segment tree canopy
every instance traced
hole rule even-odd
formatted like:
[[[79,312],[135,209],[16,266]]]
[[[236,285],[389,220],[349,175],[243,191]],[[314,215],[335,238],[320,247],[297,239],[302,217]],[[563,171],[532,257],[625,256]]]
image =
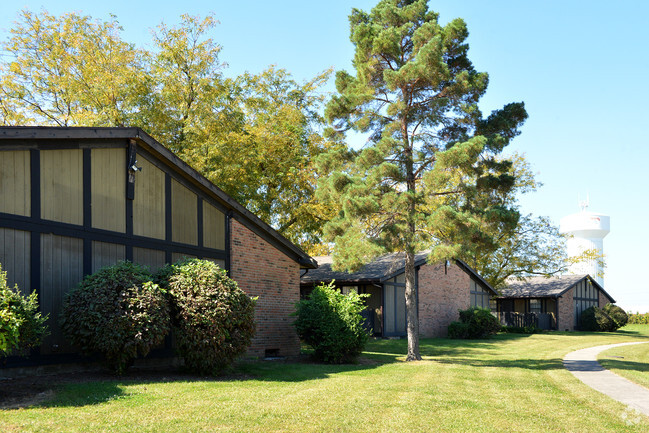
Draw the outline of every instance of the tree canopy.
[[[144,50],[122,40],[120,26],[115,16],[104,22],[74,13],[57,16],[25,10],[21,14],[9,37],[1,46],[9,55],[0,59],[0,125],[104,126],[140,126],[225,191],[289,239],[309,252],[320,252],[322,224],[335,210],[335,204],[326,205],[315,198],[316,176],[314,157],[331,148],[340,147],[340,143],[323,138],[321,108],[324,95],[319,91],[331,74],[328,70],[303,83],[296,82],[288,71],[273,66],[258,74],[247,73],[233,78],[224,77],[225,63],[219,59],[221,48],[209,35],[218,23],[212,15],[203,18],[183,15],[177,25],[159,25],[152,33],[154,50]]]
[[[343,71],[336,73],[337,93],[328,104],[325,112],[335,136],[353,130],[368,134],[368,142],[362,149],[330,152],[318,161],[322,173],[320,194],[341,203],[342,211],[325,228],[328,238],[335,243],[334,267],[354,269],[378,254],[389,251],[405,251],[408,360],[420,359],[418,348],[418,322],[415,292],[414,254],[418,250],[431,249],[430,260],[462,256],[463,252],[495,249],[496,241],[492,235],[495,226],[515,226],[519,218],[518,211],[506,203],[506,196],[514,185],[511,161],[496,157],[517,134],[527,116],[523,103],[511,103],[484,118],[477,104],[487,88],[488,74],[475,70],[468,57],[467,29],[463,20],[455,19],[445,25],[438,24],[438,13],[428,10],[427,1],[383,0],[369,13],[354,8],[350,16],[351,40],[355,47],[354,65],[356,76]]]

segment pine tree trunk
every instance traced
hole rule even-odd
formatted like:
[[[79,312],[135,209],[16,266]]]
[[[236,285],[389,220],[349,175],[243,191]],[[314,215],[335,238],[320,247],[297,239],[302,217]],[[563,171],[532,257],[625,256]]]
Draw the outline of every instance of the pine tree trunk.
[[[405,267],[406,287],[405,291],[407,318],[407,328],[408,350],[406,361],[421,360],[419,349],[419,333],[417,307],[417,296],[415,282],[414,252],[411,250],[406,252]]]

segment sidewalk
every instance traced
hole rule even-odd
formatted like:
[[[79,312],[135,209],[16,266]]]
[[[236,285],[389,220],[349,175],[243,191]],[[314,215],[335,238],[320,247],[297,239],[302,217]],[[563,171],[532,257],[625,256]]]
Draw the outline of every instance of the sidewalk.
[[[597,355],[601,352],[611,348],[628,345],[641,344],[647,344],[644,342],[631,342],[598,346],[575,351],[568,354],[564,357],[563,362],[565,368],[581,381],[592,388],[649,416],[649,389],[645,388],[619,376],[610,371],[603,368],[597,361]]]

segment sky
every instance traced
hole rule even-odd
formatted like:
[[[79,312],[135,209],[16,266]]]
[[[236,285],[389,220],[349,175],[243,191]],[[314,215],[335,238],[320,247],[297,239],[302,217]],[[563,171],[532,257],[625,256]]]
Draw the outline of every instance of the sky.
[[[548,216],[557,226],[562,217],[579,211],[578,201],[589,195],[590,211],[610,216],[611,232],[603,241],[607,264],[603,288],[627,311],[649,312],[649,279],[640,271],[648,265],[649,221],[648,179],[649,141],[647,130],[649,123],[649,27],[646,22],[649,11],[649,2],[643,0],[591,1],[444,0],[429,2],[429,7],[438,12],[443,24],[457,17],[464,19],[469,29],[469,57],[477,70],[489,73],[490,85],[480,105],[485,114],[510,102],[524,101],[529,118],[507,152],[523,152],[543,187],[520,198],[522,212]],[[151,31],[160,23],[175,25],[183,13],[204,16],[211,12],[221,22],[210,36],[222,46],[220,59],[228,64],[225,75],[236,76],[246,71],[257,73],[272,65],[287,69],[299,81],[306,81],[327,68],[352,70],[353,47],[349,39],[348,15],[353,7],[369,12],[377,0],[280,1],[264,2],[238,1],[127,1],[93,2],[74,0],[41,1],[0,0],[0,38],[4,40],[21,10],[39,11],[43,8],[56,15],[74,11],[105,20],[113,13],[123,27],[123,40],[150,49]],[[332,92],[334,87],[331,81],[323,91]]]

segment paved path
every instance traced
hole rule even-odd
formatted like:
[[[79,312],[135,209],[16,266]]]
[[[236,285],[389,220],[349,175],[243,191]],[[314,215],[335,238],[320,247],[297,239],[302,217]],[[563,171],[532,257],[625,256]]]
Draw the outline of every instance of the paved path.
[[[622,346],[638,344],[644,344],[649,342],[631,342],[598,346],[579,350],[570,353],[565,356],[563,360],[564,366],[576,377],[588,386],[649,416],[649,389],[645,388],[619,376],[610,371],[603,368],[597,361],[597,355],[601,352],[611,348]]]

